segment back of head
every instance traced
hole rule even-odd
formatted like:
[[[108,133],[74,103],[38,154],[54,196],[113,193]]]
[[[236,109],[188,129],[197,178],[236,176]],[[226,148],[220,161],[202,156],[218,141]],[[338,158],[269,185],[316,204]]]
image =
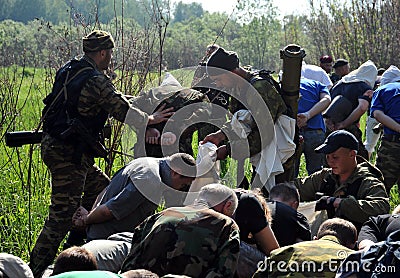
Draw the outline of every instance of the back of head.
[[[375,82],[378,72],[378,71],[375,65],[372,61],[368,60],[368,61],[364,63],[357,69],[351,72],[347,75],[342,78],[342,82],[345,83],[350,83],[357,82],[361,81],[367,83],[372,89],[374,86]]]
[[[300,202],[300,196],[298,190],[294,184],[289,182],[284,182],[286,183],[280,183],[276,185],[270,190],[269,195],[269,199],[275,201],[279,201],[287,204],[293,202]]]
[[[236,209],[238,205],[238,199],[235,192],[230,188],[224,185],[215,183],[216,184],[209,184],[202,187],[200,191],[198,196],[195,201],[195,204],[199,204],[206,205],[210,208],[212,208],[224,202],[228,201],[232,201],[232,215]]]
[[[178,153],[171,155],[168,159],[168,163],[170,168],[175,172],[179,174],[184,177],[189,177],[196,178],[197,173],[196,162],[194,158],[190,155],[185,153]]]
[[[357,230],[355,226],[350,222],[346,220],[339,218],[333,218],[329,219],[322,223],[318,231],[317,236],[318,239],[328,235],[335,236],[339,240],[340,244],[347,247],[351,249],[353,248],[356,242],[357,238]]]
[[[56,259],[54,266],[53,275],[64,273],[64,272],[75,271],[97,270],[97,264],[96,259],[93,254],[84,248],[75,246],[65,250],[60,253]]]
[[[232,71],[237,68],[239,67],[239,58],[236,52],[230,51],[228,51],[221,47],[220,47],[212,53],[208,59],[206,63],[206,68],[207,74],[213,76],[221,74],[226,73],[226,71]]]
[[[0,253],[0,277],[11,278],[32,278],[34,277],[32,272],[28,265],[20,258],[10,254],[4,253]]]
[[[385,85],[389,83],[400,81],[400,71],[396,66],[392,65],[382,74],[380,85]]]

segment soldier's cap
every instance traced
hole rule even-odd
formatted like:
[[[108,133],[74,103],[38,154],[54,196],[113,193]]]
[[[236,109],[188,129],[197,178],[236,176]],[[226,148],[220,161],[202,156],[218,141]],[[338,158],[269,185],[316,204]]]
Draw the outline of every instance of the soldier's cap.
[[[105,50],[114,48],[115,46],[114,40],[110,33],[105,31],[99,30],[95,30],[90,33],[84,37],[82,38],[83,42],[83,50],[85,53],[90,52],[96,52],[101,50]]]
[[[209,67],[213,67],[229,71],[231,71],[239,67],[239,59],[237,53],[232,51],[227,51],[221,47],[220,47],[215,51],[213,52],[209,58],[206,63],[206,70],[209,74]]]
[[[337,59],[334,64],[333,67],[334,68],[340,67],[348,64],[349,62],[347,60],[343,59]]]
[[[320,63],[332,63],[333,61],[332,57],[328,55],[324,55],[320,57]]]
[[[315,152],[320,153],[329,154],[334,152],[337,150],[342,147],[345,148],[358,151],[359,146],[358,141],[354,135],[347,131],[343,130],[338,130],[333,132],[326,138],[326,139],[322,145],[318,146],[315,150]]]

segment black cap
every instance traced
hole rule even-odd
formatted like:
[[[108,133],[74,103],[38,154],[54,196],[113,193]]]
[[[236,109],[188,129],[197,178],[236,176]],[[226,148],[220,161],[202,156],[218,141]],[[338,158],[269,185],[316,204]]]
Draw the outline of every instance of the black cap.
[[[211,55],[206,64],[206,67],[213,67],[229,71],[231,71],[238,67],[239,67],[239,60],[238,56],[235,52],[231,51],[227,51],[221,47],[220,47]]]
[[[340,67],[348,64],[349,62],[347,60],[343,59],[337,59],[334,64],[333,67],[334,68]]]
[[[358,141],[354,135],[347,131],[343,130],[338,130],[333,132],[326,138],[326,139],[323,144],[316,148],[315,151],[318,153],[330,154],[342,147],[345,148],[358,151]]]

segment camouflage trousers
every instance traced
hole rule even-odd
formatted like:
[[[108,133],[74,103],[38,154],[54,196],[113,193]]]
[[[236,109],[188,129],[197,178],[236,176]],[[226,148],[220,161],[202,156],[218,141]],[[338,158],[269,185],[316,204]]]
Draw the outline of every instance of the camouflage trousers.
[[[49,207],[49,214],[42,230],[30,255],[30,265],[35,277],[39,277],[48,265],[52,263],[57,253],[60,244],[72,226],[72,217],[77,208],[81,205],[90,211],[91,208],[97,196],[109,183],[109,178],[94,163],[94,158],[83,154],[80,165],[73,162],[75,150],[73,146],[64,143],[47,135],[42,139],[41,149],[42,159],[47,166],[51,174],[51,184],[52,188],[51,199],[51,203]]]
[[[400,142],[391,142],[383,139],[377,153],[376,166],[382,173],[384,178],[384,182],[388,196],[393,185],[397,183],[397,181],[400,177],[400,164],[398,160],[400,156]]]

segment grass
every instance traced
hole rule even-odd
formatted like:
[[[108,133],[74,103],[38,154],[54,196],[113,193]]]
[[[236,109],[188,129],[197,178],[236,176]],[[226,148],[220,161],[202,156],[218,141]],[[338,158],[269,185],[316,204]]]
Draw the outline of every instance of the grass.
[[[1,155],[0,168],[0,236],[1,240],[0,251],[14,254],[22,258],[26,261],[29,259],[29,253],[42,227],[48,212],[51,190],[49,181],[50,177],[46,167],[40,158],[40,145],[26,146],[18,148],[10,148],[6,146],[4,140],[0,140]],[[53,78],[52,73],[44,69],[11,67],[7,68],[0,68],[0,95],[2,117],[0,121],[1,139],[7,131],[31,130],[37,127],[43,105],[42,100],[50,90]],[[223,183],[232,187],[236,187],[236,162],[228,158],[221,168]],[[123,136],[119,149],[124,153],[133,154],[132,148],[136,140],[136,135],[129,127],[123,126]],[[123,155],[116,155],[114,162],[110,168],[102,159],[95,162],[104,170],[109,167],[110,176],[123,165],[132,159]],[[392,189],[390,201],[392,208],[400,203],[397,185]],[[247,160],[245,173],[247,177],[251,178],[251,166]],[[304,159],[301,160],[300,175],[306,176]],[[195,153],[198,142],[196,132],[193,142]],[[361,121],[361,126],[365,128],[365,117]],[[114,132],[118,129],[114,125]]]

